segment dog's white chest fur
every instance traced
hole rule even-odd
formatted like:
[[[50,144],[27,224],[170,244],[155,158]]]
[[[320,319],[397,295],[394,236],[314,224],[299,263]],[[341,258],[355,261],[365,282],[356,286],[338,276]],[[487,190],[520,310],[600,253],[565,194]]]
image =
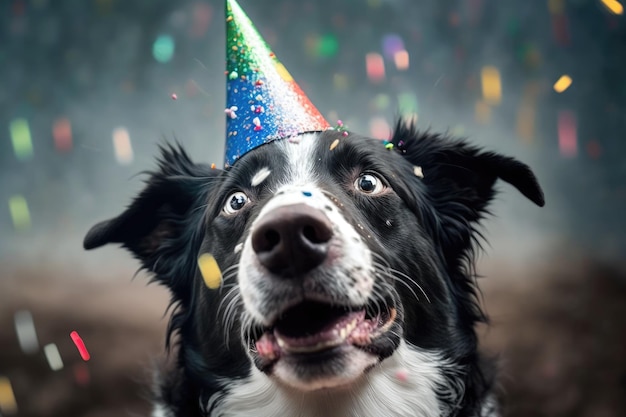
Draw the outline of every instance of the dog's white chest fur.
[[[370,372],[359,385],[340,392],[301,393],[281,387],[254,368],[248,378],[233,384],[228,393],[220,397],[210,398],[209,403],[216,402],[212,416],[226,417],[243,416],[267,417],[282,416],[319,417],[360,417],[401,416],[434,417],[446,414],[436,395],[436,390],[451,390],[450,394],[458,395],[457,389],[463,387],[444,387],[445,379],[440,371],[448,365],[437,354],[419,350],[402,343],[396,352]]]

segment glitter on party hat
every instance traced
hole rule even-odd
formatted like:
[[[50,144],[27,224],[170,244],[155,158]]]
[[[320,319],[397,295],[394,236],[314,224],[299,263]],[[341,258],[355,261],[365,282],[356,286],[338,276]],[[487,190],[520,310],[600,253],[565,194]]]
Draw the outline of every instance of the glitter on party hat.
[[[227,54],[227,92],[226,121],[227,133],[225,159],[225,167],[228,167],[249,151],[273,140],[287,138],[307,132],[322,131],[331,128],[328,123],[303,92],[258,32],[251,21],[235,0],[226,0]]]

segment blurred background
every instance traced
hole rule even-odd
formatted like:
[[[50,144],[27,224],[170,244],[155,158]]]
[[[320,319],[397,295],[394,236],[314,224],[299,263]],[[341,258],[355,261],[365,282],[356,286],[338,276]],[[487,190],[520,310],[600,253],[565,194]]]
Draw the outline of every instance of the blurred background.
[[[349,129],[385,139],[398,114],[417,118],[418,126],[469,138],[470,142],[520,158],[534,169],[546,191],[546,207],[540,210],[503,183],[484,230],[488,243],[478,266],[485,307],[493,322],[480,330],[485,351],[498,356],[505,416],[626,416],[626,116],[626,27],[621,0],[300,0],[239,0],[241,4],[307,94],[332,124],[341,118]],[[144,272],[132,278],[139,265],[121,249],[109,248],[87,253],[82,250],[82,237],[93,223],[118,214],[142,186],[139,171],[153,167],[158,144],[178,139],[196,160],[223,165],[225,62],[223,3],[217,0],[1,0],[0,13],[0,416],[147,416],[152,363],[163,358],[166,290],[148,284]],[[80,351],[80,337],[90,356]]]

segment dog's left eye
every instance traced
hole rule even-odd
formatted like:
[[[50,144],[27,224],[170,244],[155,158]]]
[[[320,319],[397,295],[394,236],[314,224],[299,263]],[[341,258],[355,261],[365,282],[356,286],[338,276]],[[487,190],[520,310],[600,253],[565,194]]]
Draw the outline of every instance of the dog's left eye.
[[[376,176],[372,174],[361,174],[357,179],[354,184],[355,188],[363,193],[373,195],[378,194],[383,191],[385,187],[382,180]]]
[[[226,214],[233,214],[242,209],[249,201],[248,197],[245,193],[241,192],[234,192],[228,199],[223,209]]]

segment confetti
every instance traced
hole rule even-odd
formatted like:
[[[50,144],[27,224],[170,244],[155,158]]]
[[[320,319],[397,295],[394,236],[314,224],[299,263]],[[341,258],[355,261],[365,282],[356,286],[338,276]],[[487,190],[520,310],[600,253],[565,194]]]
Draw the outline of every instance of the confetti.
[[[115,129],[113,133],[113,141],[116,158],[119,164],[126,165],[132,163],[133,159],[133,152],[129,134],[126,128],[121,127]]]
[[[259,185],[268,178],[271,173],[271,171],[266,167],[260,170],[257,174],[255,174],[251,181],[251,186],[257,186]]]
[[[339,41],[333,34],[328,34],[321,37],[317,40],[316,45],[315,52],[317,56],[327,58],[331,57],[337,54],[339,47]]]
[[[31,354],[37,352],[39,348],[39,343],[34,324],[33,318],[30,312],[25,310],[22,310],[15,313],[14,320],[15,329],[17,334],[18,341],[21,348],[24,353]]]
[[[378,82],[382,81],[385,77],[385,69],[383,57],[377,53],[368,53],[366,56],[366,72],[369,79],[373,82]]]
[[[370,132],[372,137],[378,139],[385,139],[389,138],[391,131],[390,127],[385,119],[381,117],[376,117],[371,119],[369,124],[370,128]]]
[[[84,386],[88,384],[90,380],[90,374],[89,369],[84,362],[79,362],[74,365],[73,369],[74,377],[78,385]]]
[[[71,150],[72,146],[72,131],[70,121],[66,118],[60,118],[54,122],[53,127],[53,137],[56,150],[63,152],[67,152]]]
[[[335,89],[339,91],[343,91],[347,89],[349,85],[349,81],[348,77],[344,74],[340,73],[335,73],[333,76],[333,84]]]
[[[82,339],[76,331],[71,331],[70,336],[72,340],[77,348],[79,352],[81,357],[84,361],[88,361],[90,359],[90,355]]]
[[[31,225],[31,221],[30,214],[27,202],[23,196],[19,195],[16,195],[9,198],[9,209],[14,227],[16,230],[21,231],[29,229]]]
[[[200,2],[196,2],[194,5],[193,11],[191,14],[192,18],[192,22],[189,31],[190,36],[197,39],[203,36],[207,31],[211,21],[213,15],[213,11],[210,5]]]
[[[384,53],[385,57],[392,59],[398,52],[405,50],[404,42],[401,37],[396,34],[388,34],[383,37],[382,42],[382,49]]]
[[[570,111],[561,111],[558,116],[558,137],[559,149],[562,156],[567,157],[574,157],[577,153],[577,135],[576,131],[577,129],[575,115]]]
[[[33,157],[33,148],[30,129],[26,119],[15,119],[10,124],[9,128],[15,156],[20,160],[27,160]]]
[[[561,93],[568,89],[571,85],[572,83],[572,79],[570,76],[566,75],[562,75],[555,83],[553,87],[553,88],[557,93]]]
[[[171,96],[172,100],[177,100],[178,98],[177,94],[176,93],[172,93]]]
[[[602,148],[599,142],[595,140],[592,140],[587,143],[587,152],[589,156],[593,159],[597,159],[601,156],[602,152]]]
[[[394,62],[396,66],[396,68],[400,71],[404,71],[408,69],[409,67],[409,55],[407,51],[406,50],[402,50],[397,52],[394,54]]]
[[[408,382],[408,373],[406,370],[402,369],[396,371],[395,376],[400,382],[404,383]]]
[[[491,105],[496,105],[500,103],[501,99],[501,81],[500,74],[497,68],[490,66],[486,66],[481,70],[482,91],[483,97],[486,102]]]
[[[216,169],[216,164],[214,163],[211,164],[211,169]]]
[[[570,42],[570,38],[568,24],[568,19],[566,14],[552,15],[552,22],[553,32],[555,39],[560,46],[568,46]]]
[[[422,168],[419,166],[414,166],[413,169],[414,175],[420,178],[424,178],[424,176]]]
[[[302,191],[302,194],[306,197],[311,197],[312,195],[312,193],[308,191]]]
[[[0,377],[0,410],[3,413],[8,415],[17,413],[17,404],[12,387],[9,379],[5,377]]]
[[[615,0],[601,0],[604,6],[612,13],[616,15],[622,15],[623,13],[623,6],[619,1]]]
[[[405,117],[408,115],[412,115],[417,113],[419,109],[418,104],[417,96],[413,93],[409,92],[405,92],[398,95],[397,99],[398,103],[398,108],[401,114]]]
[[[208,253],[203,253],[198,259],[198,265],[202,276],[206,286],[210,289],[216,289],[220,287],[222,280],[222,276],[221,271],[217,262],[213,256]]]
[[[64,365],[58,349],[56,344],[52,343],[44,346],[43,350],[51,370],[56,371],[63,369]]]
[[[335,149],[338,145],[339,143],[339,139],[335,139],[331,144],[329,150],[331,151]]]
[[[374,98],[373,105],[377,110],[381,111],[386,109],[389,107],[391,102],[390,98],[387,94],[381,93]]]
[[[551,14],[561,14],[564,12],[565,8],[565,0],[548,0],[548,8]]]
[[[152,48],[153,56],[157,62],[161,63],[165,63],[169,62],[172,58],[174,54],[175,48],[175,44],[174,40],[171,36],[167,35],[159,35],[155,41]]]
[[[243,243],[241,243],[243,242],[239,243],[235,246],[234,251],[235,254],[239,253],[243,248]]]

